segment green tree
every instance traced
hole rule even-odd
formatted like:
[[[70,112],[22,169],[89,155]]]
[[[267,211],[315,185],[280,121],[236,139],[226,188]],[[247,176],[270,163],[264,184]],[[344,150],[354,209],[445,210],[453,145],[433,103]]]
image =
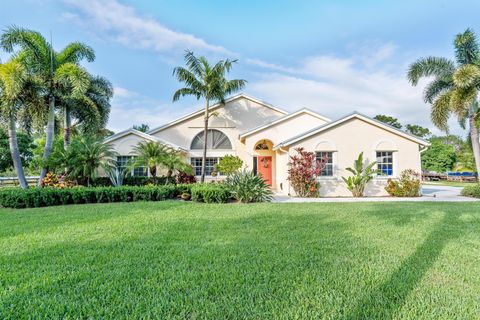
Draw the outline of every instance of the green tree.
[[[243,161],[237,156],[229,155],[225,155],[227,156],[222,157],[216,167],[216,170],[224,174],[229,175],[240,170],[243,164]]]
[[[377,115],[373,118],[375,119],[382,122],[387,124],[398,129],[400,129],[402,128],[402,124],[399,123],[397,118],[396,118],[389,116],[380,114],[378,115]]]
[[[442,142],[442,139],[432,138],[431,141],[431,146],[425,151],[421,154],[422,167],[424,170],[433,171],[437,172],[442,173],[452,170],[454,165],[456,161],[456,151],[453,145],[446,144]]]
[[[182,172],[188,174],[193,174],[193,169],[191,165],[186,162],[184,157],[178,152],[174,150],[170,150],[163,158],[161,162],[162,166],[166,168],[168,173],[166,175],[169,179],[173,174],[175,172]],[[167,178],[167,183],[169,181]]]
[[[68,44],[64,49],[59,52],[55,51],[50,43],[38,32],[14,26],[10,26],[3,34],[0,39],[0,44],[3,49],[8,52],[13,52],[17,46],[22,50],[17,54],[19,59],[28,70],[32,74],[41,81],[44,87],[45,98],[48,104],[44,110],[47,119],[45,148],[43,158],[47,159],[51,153],[55,132],[55,109],[62,96],[71,95],[79,99],[83,99],[90,83],[90,77],[87,71],[78,64],[83,60],[92,61],[95,59],[94,51],[87,45],[77,42]],[[46,174],[47,168],[42,168],[40,176],[40,182]],[[65,132],[69,131],[67,116],[64,121]],[[64,114],[68,115],[68,111]]]
[[[478,123],[479,117],[478,91],[480,87],[480,52],[478,42],[473,31],[467,29],[466,31],[457,35],[454,41],[455,61],[440,57],[431,57],[421,58],[411,65],[408,72],[408,78],[412,85],[417,85],[422,77],[434,78],[424,90],[424,100],[432,105],[431,112],[432,121],[440,130],[448,131],[448,120],[453,113],[461,124],[468,123],[472,147],[475,158],[477,172],[480,172],[480,147]]]
[[[28,166],[33,157],[33,150],[35,146],[33,142],[33,138],[29,135],[23,132],[17,132],[17,136],[18,148],[21,160],[24,167]],[[0,128],[0,171],[5,171],[13,167],[13,162],[10,150],[10,146],[9,137],[6,131]]]
[[[36,104],[39,103],[39,97],[35,83],[29,75],[23,65],[16,59],[14,59],[4,64],[0,64],[0,113],[1,119],[8,129],[8,139],[12,162],[18,178],[20,186],[25,189],[29,187],[26,180],[17,138],[17,118],[21,112],[25,112],[30,113],[26,109],[35,109]]]
[[[205,57],[196,57],[193,52],[187,51],[185,55],[185,60],[186,68],[182,67],[176,67],[173,72],[178,81],[184,83],[186,86],[176,91],[173,96],[173,102],[178,101],[181,97],[190,95],[193,96],[198,100],[202,98],[205,100],[204,123],[204,141],[202,161],[202,165],[201,182],[203,183],[205,179],[205,172],[206,162],[208,126],[209,119],[212,114],[210,114],[210,103],[218,102],[224,103],[225,97],[244,88],[246,81],[241,79],[227,80],[226,75],[231,69],[236,60],[221,60],[212,66]]]
[[[134,129],[141,132],[145,132],[145,133],[149,131],[150,128],[148,124],[142,124],[138,125],[133,125],[133,129]]]
[[[106,173],[116,167],[116,155],[111,145],[103,143],[103,140],[96,137],[84,136],[72,140],[72,142],[66,150],[67,166],[68,166],[69,176],[76,178],[86,179],[87,185],[90,186],[90,181],[99,175],[99,169],[103,169]]]
[[[150,141],[141,142],[135,146],[131,153],[134,157],[129,166],[130,168],[139,167],[147,167],[155,183],[157,182],[157,168],[163,165],[163,161],[170,151],[171,153],[171,148],[158,142]]]
[[[431,136],[431,133],[429,129],[418,125],[412,124],[407,124],[406,127],[406,131],[411,134],[421,138],[426,139]]]
[[[61,97],[60,104],[64,106],[62,111],[64,118],[64,148],[68,147],[73,132],[89,135],[94,135],[101,134],[108,121],[111,107],[110,101],[113,96],[113,86],[108,80],[102,77],[89,75],[89,85],[84,95],[75,96],[71,94],[67,91],[65,95]]]

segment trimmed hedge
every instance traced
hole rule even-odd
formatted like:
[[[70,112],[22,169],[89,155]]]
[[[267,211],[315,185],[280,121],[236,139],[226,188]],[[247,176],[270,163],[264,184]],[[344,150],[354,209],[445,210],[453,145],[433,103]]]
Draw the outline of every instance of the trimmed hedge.
[[[164,185],[172,183],[174,184],[176,181],[175,177],[166,178],[166,176],[156,177],[156,184],[152,177],[136,177],[128,176],[123,178],[123,186],[144,186],[149,184],[160,185]],[[112,186],[112,183],[109,177],[98,177],[91,182],[91,186],[97,187],[108,186]],[[79,184],[86,185],[86,182],[79,181]]]
[[[192,201],[210,203],[225,203],[229,201],[232,197],[231,193],[226,185],[220,184],[192,184],[191,187],[191,197]]]
[[[479,198],[480,198],[480,184],[476,184],[468,186],[465,186],[461,193],[464,196]]]
[[[226,203],[231,197],[230,193],[225,186],[201,184],[183,184],[179,185],[149,186],[96,187],[77,187],[61,189],[47,187],[43,188],[30,188],[25,190],[18,188],[5,188],[0,190],[0,207],[21,208],[42,207],[60,205],[94,203],[128,202],[137,201],[161,201],[176,198],[184,193],[192,194],[192,201],[211,203]]]

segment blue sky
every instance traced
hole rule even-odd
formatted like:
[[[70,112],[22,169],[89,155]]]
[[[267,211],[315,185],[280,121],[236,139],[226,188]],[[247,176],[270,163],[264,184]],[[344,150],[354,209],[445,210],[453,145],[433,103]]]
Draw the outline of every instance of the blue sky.
[[[48,36],[52,32],[54,45],[58,50],[70,41],[82,41],[93,47],[97,55],[96,61],[85,66],[93,73],[105,76],[112,81],[115,91],[109,128],[118,131],[136,124],[146,123],[154,127],[198,108],[202,104],[192,99],[185,99],[175,104],[171,102],[172,95],[180,85],[172,76],[172,68],[182,64],[184,50],[189,49],[210,59],[235,58],[239,60],[230,76],[249,80],[244,92],[288,110],[308,107],[334,119],[356,110],[371,116],[381,113],[396,116],[402,123],[415,123],[433,128],[429,120],[429,107],[423,103],[421,96],[422,86],[412,88],[406,80],[405,75],[408,64],[420,56],[431,55],[451,57],[453,36],[469,27],[480,33],[479,11],[480,2],[468,1],[286,1],[231,1],[63,0],[4,0],[1,5],[0,20],[3,27],[13,24],[37,30]],[[452,120],[452,132],[463,133]],[[0,57],[3,61],[9,56],[0,52]]]

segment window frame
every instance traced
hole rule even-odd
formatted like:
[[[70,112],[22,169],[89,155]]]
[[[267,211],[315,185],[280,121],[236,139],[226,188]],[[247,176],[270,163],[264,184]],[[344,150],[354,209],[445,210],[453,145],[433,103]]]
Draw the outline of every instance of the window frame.
[[[376,177],[381,179],[384,178],[384,179],[391,178],[396,176],[395,163],[395,156],[396,152],[392,150],[375,150],[376,168],[377,170]],[[383,162],[379,161],[379,157],[388,157],[388,155],[381,155],[384,153],[389,153],[391,162]],[[384,172],[382,168],[381,170],[381,165],[382,166],[391,166],[391,170],[390,174],[388,174],[389,168],[387,167],[387,174],[382,173]]]
[[[331,150],[329,151],[324,150],[320,150],[315,152],[316,154],[316,160],[317,160],[322,157],[318,155],[322,153],[325,154],[331,154],[331,156],[329,156],[329,162],[326,164],[330,166],[330,168],[331,174],[325,175],[322,174],[317,178],[322,179],[330,179],[334,178],[336,174],[335,161],[336,156],[336,152]]]
[[[135,167],[128,171],[125,171],[125,176],[132,177],[149,177],[149,170],[144,166],[138,166],[140,167]],[[118,169],[123,168],[125,168],[123,170],[127,169],[127,166],[128,162],[132,160],[136,156],[128,155],[118,155],[116,158],[116,168],[117,172],[121,171]],[[125,158],[126,160],[121,167],[118,165],[119,161],[119,158],[122,158],[122,163]],[[137,174],[138,170],[141,170],[145,173],[142,175]]]
[[[215,166],[218,165],[219,161],[220,161],[221,157],[206,157],[206,169],[205,176],[208,177],[213,177],[211,173],[216,171],[215,170]],[[193,168],[194,172],[197,177],[201,176],[202,163],[203,157],[190,157],[190,163]],[[215,159],[216,161],[213,165],[209,165],[209,160],[213,160],[211,159]],[[223,175],[219,172],[217,172],[217,175]],[[211,171],[209,172],[210,167]]]
[[[207,150],[233,150],[233,145],[231,140],[230,139],[227,134],[226,134],[220,130],[216,129],[208,129],[207,138]],[[204,131],[202,130],[195,135],[190,144],[190,150],[203,150],[203,135]],[[229,148],[217,148],[214,146],[213,137],[215,133],[219,133],[223,135],[224,139],[222,143],[228,142],[229,146]],[[197,143],[197,139],[201,144],[201,146],[197,147],[193,147],[195,146],[193,145]],[[209,142],[213,143],[211,144],[213,145],[209,146]]]

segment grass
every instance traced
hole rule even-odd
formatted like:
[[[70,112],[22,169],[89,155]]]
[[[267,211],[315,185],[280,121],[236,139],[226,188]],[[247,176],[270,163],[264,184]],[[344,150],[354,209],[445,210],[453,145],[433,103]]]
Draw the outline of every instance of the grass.
[[[19,210],[0,209],[0,318],[110,318],[267,319],[317,318],[334,319],[476,319],[480,313],[480,205],[476,203],[334,203],[231,205],[206,205],[171,201],[154,203],[131,203],[73,206]]]
[[[463,187],[470,186],[476,184],[475,182],[469,182],[451,181],[423,181],[422,184],[425,185],[429,185],[446,186],[459,187]]]

